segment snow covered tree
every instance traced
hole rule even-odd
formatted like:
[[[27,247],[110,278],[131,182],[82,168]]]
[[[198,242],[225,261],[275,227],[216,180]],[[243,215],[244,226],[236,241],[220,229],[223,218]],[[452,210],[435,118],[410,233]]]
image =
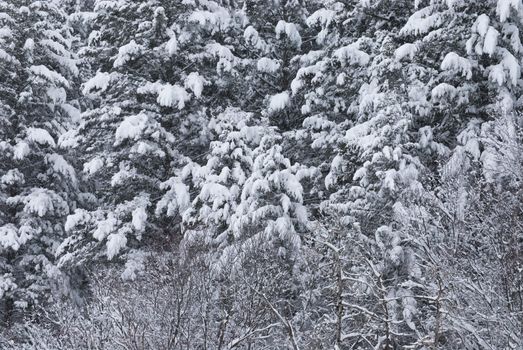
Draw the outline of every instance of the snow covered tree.
[[[262,136],[266,131],[267,126],[260,123],[253,124],[254,116],[236,109],[229,109],[210,120],[209,127],[214,135],[215,140],[211,142],[210,150],[206,164],[200,167],[195,163],[187,174],[191,176],[191,181],[197,193],[190,207],[183,215],[184,232],[186,236],[199,232],[212,240],[216,240],[217,245],[226,244],[227,236],[230,232],[231,218],[234,214],[240,201],[241,192],[246,181],[252,173],[253,161],[253,149],[259,145]]]
[[[52,300],[56,293],[51,293],[53,283],[60,275],[55,265],[55,255],[57,247],[66,235],[63,224],[67,215],[75,209],[78,187],[76,172],[68,160],[65,151],[64,137],[78,119],[79,113],[75,102],[78,70],[77,61],[71,50],[74,40],[70,29],[66,24],[66,16],[54,1],[5,1],[0,6],[0,22],[3,26],[0,37],[0,73],[2,77],[0,103],[2,130],[0,134],[1,161],[0,172],[0,264],[1,268],[0,289],[2,322],[9,323],[15,319],[19,319],[23,312],[34,310],[40,302]]]
[[[92,195],[68,220],[67,228],[72,234],[60,249],[64,256],[61,262],[76,261],[92,254],[102,254],[111,259],[127,246],[138,245],[146,232],[148,237],[155,236],[160,240],[172,235],[154,214],[154,206],[163,190],[161,184],[169,178],[184,160],[177,147],[191,148],[191,142],[182,142],[188,124],[182,113],[191,109],[201,95],[205,80],[195,72],[188,74],[181,68],[187,55],[178,55],[176,33],[170,26],[174,23],[166,16],[181,14],[185,5],[173,5],[165,9],[156,1],[118,2],[97,1],[94,9],[96,14],[88,40],[88,46],[83,49],[82,56],[91,66],[94,76],[84,84],[83,92],[91,101],[91,106],[83,115],[82,123],[72,137],[76,152],[82,156],[84,177],[91,187]],[[200,108],[193,113],[187,112],[190,117],[198,119]],[[102,249],[94,248],[104,245]],[[174,130],[179,132],[175,137]]]
[[[64,250],[89,252],[93,247],[93,236],[98,243],[94,245],[107,244],[105,255],[112,259],[123,247],[142,245],[142,232],[155,239],[148,243],[159,243],[177,236],[182,213],[190,200],[188,196],[173,209],[174,192],[184,187],[178,182],[184,165],[201,162],[201,155],[207,152],[211,135],[208,127],[209,115],[223,111],[223,105],[213,106],[213,99],[225,100],[230,79],[235,75],[235,66],[240,63],[227,46],[228,33],[234,29],[237,16],[215,2],[181,3],[150,1],[106,2],[96,2],[94,25],[83,54],[91,63],[94,76],[84,84],[84,94],[91,96],[93,107],[84,113],[84,120],[78,131],[78,151],[84,154],[84,172],[90,180],[97,202],[86,205],[96,209],[89,212],[79,211],[70,219],[71,229],[78,227],[80,233],[64,243]],[[121,35],[121,24],[126,35]]]
[[[247,61],[249,69],[246,74],[249,84],[244,92],[244,108],[249,111],[248,106],[258,106],[258,111],[263,111],[270,119],[272,125],[276,125],[283,130],[292,129],[301,123],[300,113],[296,113],[296,105],[292,100],[290,92],[290,84],[298,67],[297,60],[300,53],[308,51],[315,44],[307,38],[307,28],[305,21],[309,11],[315,8],[315,1],[284,0],[286,1],[271,1],[272,7],[258,1],[245,1],[244,8],[248,21],[248,25],[244,30],[243,37],[247,52]]]
[[[21,310],[33,311],[34,318],[0,333],[0,347],[15,349],[64,348],[277,349],[520,349],[523,301],[521,216],[522,140],[522,47],[523,5],[520,0],[175,0],[8,0],[0,2],[0,312],[5,324],[20,320]],[[58,289],[73,299],[48,307]]]

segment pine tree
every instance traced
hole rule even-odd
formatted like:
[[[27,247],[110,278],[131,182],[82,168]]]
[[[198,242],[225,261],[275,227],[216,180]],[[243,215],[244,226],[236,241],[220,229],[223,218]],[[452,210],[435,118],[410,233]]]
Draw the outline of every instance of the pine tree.
[[[257,1],[245,1],[244,8],[249,25],[244,30],[244,44],[248,50],[246,61],[249,69],[245,74],[250,84],[247,88],[243,108],[250,110],[248,106],[258,106],[257,111],[262,112],[269,117],[271,124],[277,126],[283,131],[296,127],[301,121],[290,93],[290,84],[295,74],[297,67],[296,60],[299,54],[311,48],[311,41],[306,41],[307,27],[304,23],[309,10],[314,7],[314,1],[284,0],[286,1],[272,1],[272,7]]]
[[[68,160],[62,138],[77,120],[79,113],[76,107],[76,80],[78,75],[77,60],[71,51],[74,40],[71,30],[66,24],[66,16],[54,1],[8,1],[0,4],[0,16],[3,26],[0,42],[1,105],[2,115],[0,189],[0,228],[2,321],[8,323],[20,318],[23,312],[34,310],[42,302],[52,300],[56,295],[52,293],[53,283],[60,275],[55,265],[55,254],[57,247],[65,237],[63,222],[68,214],[75,208],[78,188],[76,172]]]

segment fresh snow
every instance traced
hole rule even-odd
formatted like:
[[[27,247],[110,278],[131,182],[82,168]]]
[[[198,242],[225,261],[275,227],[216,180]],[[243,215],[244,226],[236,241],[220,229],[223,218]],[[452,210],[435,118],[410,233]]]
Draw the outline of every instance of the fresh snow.
[[[278,94],[271,96],[269,100],[269,112],[274,113],[272,112],[277,112],[284,109],[288,106],[290,105],[290,97],[288,92],[286,91],[285,91]]]
[[[231,19],[228,11],[224,8],[219,7],[214,12],[208,11],[194,11],[189,17],[188,21],[197,23],[201,26],[209,26],[214,31],[224,30],[228,28],[230,24]]]
[[[157,102],[162,106],[167,107],[176,107],[181,110],[185,107],[186,102],[190,101],[191,97],[183,87],[176,85],[167,84],[163,86],[158,94]],[[191,83],[199,83],[203,84],[202,80],[197,82],[193,75],[192,81],[188,81]],[[194,85],[192,86],[198,89],[198,85]]]
[[[342,47],[336,50],[333,54],[339,61],[345,64],[346,63],[353,65],[357,65],[364,66],[368,64],[370,60],[370,56],[366,53],[358,49],[358,44],[350,44],[350,45]]]
[[[56,144],[54,140],[47,130],[39,128],[28,128],[27,131],[27,135],[26,139],[33,142],[37,143],[41,145],[48,145],[52,147],[56,147]]]
[[[24,183],[24,175],[17,169],[10,169],[10,170],[0,177],[0,184],[7,185],[20,184]]]
[[[64,226],[64,229],[68,232],[72,231],[73,229],[82,224],[87,224],[91,219],[91,217],[87,210],[81,209],[76,209],[73,214],[68,215]]]
[[[489,25],[490,21],[490,18],[485,14],[481,14],[476,20],[472,28],[472,30],[478,33],[481,37],[485,37],[486,34],[490,27]]]
[[[37,214],[40,218],[48,214],[57,212],[62,209],[64,204],[62,199],[57,196],[54,192],[47,190],[43,188],[34,188],[28,195],[23,198],[24,204],[25,202],[24,211],[28,213],[32,213]]]
[[[456,71],[461,73],[461,75],[467,79],[472,79],[472,65],[469,60],[460,56],[454,52],[449,52],[442,61],[441,66],[441,70],[451,70]]]
[[[497,6],[496,11],[498,15],[501,22],[503,22],[507,21],[508,17],[509,17],[512,10],[514,10],[517,14],[517,12],[522,11],[521,10],[523,6],[520,0],[498,0],[497,2]]]
[[[280,68],[280,63],[276,60],[265,57],[263,57],[259,59],[257,63],[257,67],[258,71],[271,74],[277,72]]]
[[[55,153],[46,155],[46,161],[56,173],[60,174],[65,177],[69,179],[73,184],[77,183],[76,173],[72,165],[71,165],[65,160],[63,156]]]
[[[441,15],[437,13],[435,14],[430,14],[430,7],[422,9],[416,12],[409,18],[407,22],[404,26],[400,31],[400,35],[420,35],[425,34],[437,27],[441,25],[442,21]]]
[[[120,144],[127,139],[136,140],[141,137],[148,125],[149,117],[143,113],[126,117],[116,130],[115,135],[115,146]]]
[[[166,50],[169,56],[172,57],[177,53],[178,49],[178,43],[176,35],[173,33],[171,37],[166,44]]]
[[[494,28],[490,26],[486,34],[484,39],[483,52],[490,55],[491,57],[495,52],[497,47],[499,32]]]
[[[14,146],[13,153],[13,158],[16,160],[20,160],[24,158],[31,153],[31,149],[27,142],[21,141]]]
[[[95,90],[100,90],[100,92],[105,92],[108,88],[110,83],[118,77],[113,73],[97,72],[95,76],[90,79],[84,84],[83,89],[83,94],[88,94]]]
[[[145,208],[143,207],[137,207],[132,213],[132,223],[135,229],[136,230],[140,232],[144,231],[146,226],[148,216]]]
[[[447,100],[452,99],[456,96],[457,92],[455,87],[447,83],[441,83],[432,89],[431,95],[433,99],[437,101],[440,100]]]
[[[231,72],[238,62],[238,59],[235,57],[230,48],[225,46],[218,43],[211,43],[206,46],[206,51],[212,56],[218,58],[218,62],[216,66],[219,73],[224,72]]]
[[[0,227],[0,246],[6,249],[8,248],[12,249],[16,252],[20,247],[20,245],[17,228],[13,224],[8,224]]]
[[[88,162],[84,163],[83,168],[83,172],[88,173],[86,174],[92,175],[94,174],[103,168],[104,164],[104,160],[100,157],[95,157]]]
[[[397,49],[395,51],[395,57],[396,59],[401,61],[403,59],[407,57],[411,60],[413,59],[418,50],[417,46],[415,44],[407,43],[408,44],[404,44]]]
[[[235,348],[277,349],[413,348],[521,349],[519,320],[521,280],[518,266],[523,266],[520,243],[523,181],[523,135],[520,126],[523,103],[522,46],[523,4],[520,0],[422,0],[286,1],[182,0],[178,1],[76,0],[25,1],[5,0],[0,3],[0,243],[0,296],[9,302],[0,303],[0,348],[32,350],[103,345],[109,349],[136,345],[136,340],[150,348]]]
[[[127,243],[127,239],[124,233],[119,232],[119,233],[110,234],[107,239],[106,248],[107,246],[107,256],[108,260],[112,260],[126,245]]]
[[[113,66],[115,68],[121,67],[125,65],[130,61],[137,58],[143,51],[145,49],[140,45],[138,45],[133,39],[129,43],[119,48],[119,51],[114,61]]]
[[[118,220],[111,214],[109,214],[106,220],[98,221],[97,226],[94,232],[93,233],[93,238],[94,238],[99,241],[103,241],[106,237],[117,229],[118,225]]]
[[[280,20],[277,24],[275,29],[277,37],[277,38],[281,38],[282,35],[285,35],[288,40],[296,47],[300,47],[302,43],[302,40],[298,30],[295,24],[293,23],[289,23],[283,20]]]
[[[44,79],[56,86],[60,86],[69,87],[69,83],[67,79],[63,77],[60,73],[50,69],[43,65],[39,65],[35,66],[30,66],[29,71],[34,75]]]
[[[186,88],[192,91],[196,98],[200,98],[202,94],[204,87],[204,85],[208,82],[197,72],[192,72],[186,77],[185,82],[185,88]],[[183,109],[183,105],[182,107],[179,107],[179,109]]]

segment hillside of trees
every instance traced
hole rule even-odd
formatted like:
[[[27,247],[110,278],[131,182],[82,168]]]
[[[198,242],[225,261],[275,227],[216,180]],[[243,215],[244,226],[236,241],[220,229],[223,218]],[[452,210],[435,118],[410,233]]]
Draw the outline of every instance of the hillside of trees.
[[[0,0],[0,350],[23,350],[522,350],[523,342],[523,1],[517,0]]]

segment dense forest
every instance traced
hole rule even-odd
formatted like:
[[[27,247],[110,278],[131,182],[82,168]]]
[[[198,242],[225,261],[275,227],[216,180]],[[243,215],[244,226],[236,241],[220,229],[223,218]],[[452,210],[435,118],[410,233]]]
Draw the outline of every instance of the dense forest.
[[[523,77],[523,1],[517,0],[0,0],[0,350],[400,350],[523,350]]]

